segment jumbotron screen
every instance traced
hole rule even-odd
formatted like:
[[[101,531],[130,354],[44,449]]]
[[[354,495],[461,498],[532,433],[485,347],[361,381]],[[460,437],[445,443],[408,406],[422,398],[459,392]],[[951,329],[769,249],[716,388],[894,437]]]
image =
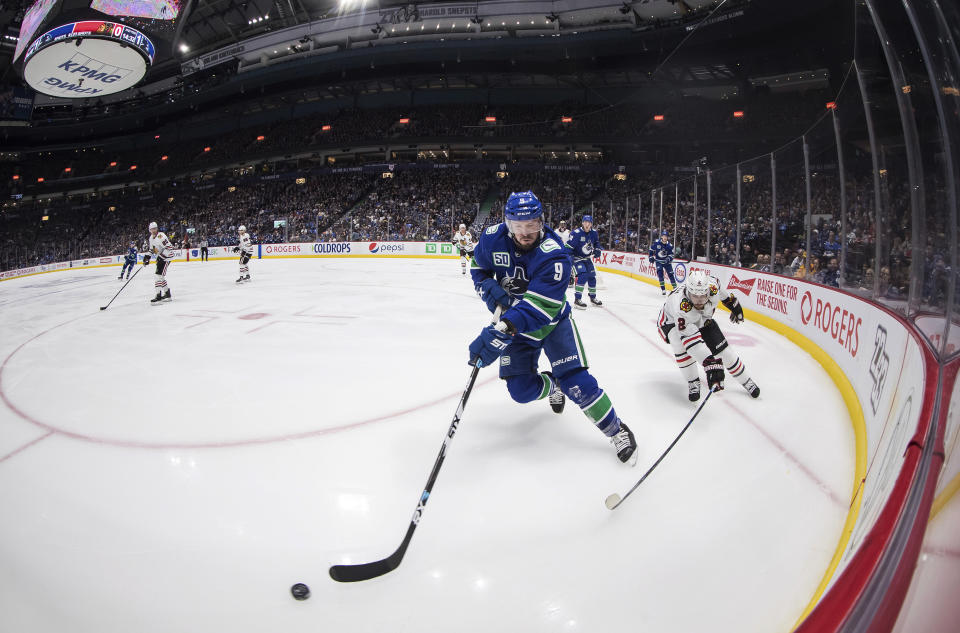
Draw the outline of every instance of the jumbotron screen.
[[[90,8],[104,14],[121,18],[122,22],[135,27],[155,37],[168,38],[172,37],[184,6],[186,0],[91,0]]]
[[[90,8],[112,16],[136,17],[160,20],[175,20],[179,14],[183,4],[183,0],[92,0]]]
[[[25,13],[22,21],[18,39],[13,60],[15,62],[30,43],[40,25],[51,11],[61,0],[37,0],[34,4],[29,7]]]

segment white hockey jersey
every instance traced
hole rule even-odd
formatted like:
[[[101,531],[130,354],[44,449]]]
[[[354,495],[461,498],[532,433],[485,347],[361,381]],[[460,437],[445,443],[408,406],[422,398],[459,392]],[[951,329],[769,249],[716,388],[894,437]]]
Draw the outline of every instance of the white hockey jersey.
[[[472,235],[469,231],[462,233],[458,231],[454,233],[453,240],[457,247],[466,251],[471,252],[474,250],[474,241]]]
[[[168,260],[174,258],[174,247],[164,233],[158,232],[156,235],[149,238],[149,247],[151,252],[158,257]]]
[[[253,248],[251,239],[248,233],[243,233],[239,238],[239,247],[241,252],[248,254],[253,254]]]
[[[565,245],[568,242],[570,237],[570,233],[569,229],[561,230],[558,229],[554,231],[562,240]]]
[[[716,278],[710,277],[710,288],[707,301],[702,309],[695,308],[692,301],[687,297],[685,283],[679,286],[670,293],[660,313],[657,324],[662,327],[668,324],[675,324],[682,335],[688,335],[701,328],[706,320],[713,317],[719,303],[727,299],[731,294],[722,288]]]

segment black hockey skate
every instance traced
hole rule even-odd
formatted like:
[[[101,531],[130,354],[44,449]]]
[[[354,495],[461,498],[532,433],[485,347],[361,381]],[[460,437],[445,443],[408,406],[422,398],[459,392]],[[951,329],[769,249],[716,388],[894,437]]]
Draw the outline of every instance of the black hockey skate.
[[[237,284],[243,283],[245,280],[246,279],[242,276],[240,276],[236,281]]]
[[[691,402],[695,402],[699,400],[701,395],[701,386],[700,379],[698,378],[688,382],[688,398]]]
[[[758,398],[760,394],[760,390],[758,386],[751,379],[747,379],[746,383],[743,384],[743,386],[753,398]]]
[[[172,301],[171,291],[168,288],[163,295],[162,297],[162,301],[167,302]]]
[[[603,305],[603,302],[595,297],[596,296],[590,296],[589,298],[591,303],[595,306],[599,306],[598,307]]]
[[[543,372],[543,374],[550,377],[553,383],[552,388],[548,396],[549,403],[554,413],[560,414],[564,410],[566,397],[560,389],[558,383],[554,380],[551,372]]]
[[[151,305],[159,305],[160,303],[163,299],[162,295],[158,292],[156,296],[152,299],[150,301]]]
[[[250,275],[248,274],[244,276],[243,280],[246,282],[250,282],[251,280]]]
[[[636,452],[637,446],[634,435],[627,425],[618,419],[620,427],[620,431],[609,439],[617,452],[617,456],[621,462],[632,466],[636,463],[638,456]]]
[[[576,299],[574,302],[574,307],[578,309],[586,309],[587,305],[580,299]]]

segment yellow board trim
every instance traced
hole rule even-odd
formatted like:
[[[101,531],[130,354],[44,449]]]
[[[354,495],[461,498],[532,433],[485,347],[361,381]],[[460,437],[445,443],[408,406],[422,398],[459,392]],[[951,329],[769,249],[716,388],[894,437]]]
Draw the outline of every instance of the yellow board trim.
[[[272,255],[254,258],[260,260],[292,258],[373,258],[391,259],[400,258],[441,259],[460,259],[459,255],[408,255],[382,254],[311,254],[309,255]],[[0,279],[2,281],[18,279],[41,274],[86,269],[118,266],[122,266],[122,262],[115,263],[70,267],[24,274]],[[220,261],[239,260],[237,256],[229,257],[211,257],[206,261]],[[171,260],[176,263],[188,263],[202,260],[198,257],[188,260]]]
[[[960,473],[957,473],[940,494],[936,496],[933,502],[931,510],[930,518],[931,522],[937,515],[960,491]]]
[[[859,399],[849,380],[835,361],[823,350],[811,340],[790,327],[772,318],[750,309],[744,308],[745,315],[752,321],[784,336],[811,356],[821,365],[833,381],[844,400],[855,434],[855,475],[849,508],[841,536],[829,565],[812,597],[791,630],[795,630],[812,611],[828,586],[848,544],[857,520],[862,501],[862,487],[859,483],[865,480],[867,464],[867,444],[865,419]],[[599,270],[629,277],[659,287],[659,282],[634,273],[598,267]],[[956,488],[960,488],[960,474],[952,483]]]
[[[386,254],[359,253],[355,254],[319,254],[297,255],[268,255],[257,258],[261,260],[266,260],[290,258],[294,259],[313,258],[378,258],[387,259],[408,258],[431,259],[452,259],[459,260],[460,256],[446,255],[428,255],[424,254],[404,255]]]

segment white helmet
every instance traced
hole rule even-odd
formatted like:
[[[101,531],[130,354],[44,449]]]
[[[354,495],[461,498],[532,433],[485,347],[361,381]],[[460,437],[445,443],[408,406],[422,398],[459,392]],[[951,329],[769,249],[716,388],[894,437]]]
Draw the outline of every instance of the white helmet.
[[[466,229],[466,225],[462,223],[459,226],[460,229]]]
[[[148,225],[148,230],[158,229],[158,226],[156,222],[150,222],[149,227]]]
[[[238,227],[238,231],[241,232],[245,232],[246,230],[246,229],[245,225],[241,225]]]
[[[710,292],[711,280],[705,271],[697,269],[688,274],[685,284],[688,296],[707,296]]]

